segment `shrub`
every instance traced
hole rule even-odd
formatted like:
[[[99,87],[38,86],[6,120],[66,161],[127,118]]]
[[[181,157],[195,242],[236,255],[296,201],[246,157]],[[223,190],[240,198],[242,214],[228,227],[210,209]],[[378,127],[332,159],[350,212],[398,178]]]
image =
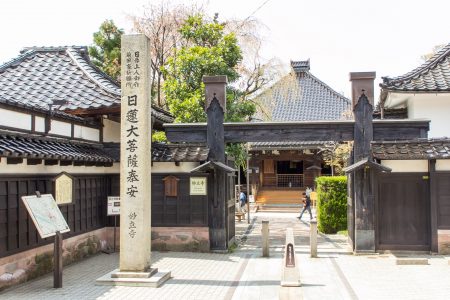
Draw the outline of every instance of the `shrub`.
[[[347,178],[344,176],[339,176],[333,177],[324,176],[316,178],[317,194],[318,192],[317,208],[318,228],[320,232],[327,233],[336,233],[339,231],[347,229]]]

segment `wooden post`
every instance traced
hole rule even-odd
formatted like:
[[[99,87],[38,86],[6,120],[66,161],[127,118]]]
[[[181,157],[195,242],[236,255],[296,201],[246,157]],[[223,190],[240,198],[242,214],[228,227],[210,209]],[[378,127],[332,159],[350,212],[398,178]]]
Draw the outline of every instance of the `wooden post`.
[[[250,174],[251,170],[249,166],[249,161],[248,148],[247,151],[247,161],[246,159],[247,167],[246,173],[247,189],[247,220],[249,225],[250,223],[250,204],[249,206],[250,198],[250,179],[251,175]]]
[[[62,270],[63,266],[62,253],[63,252],[62,248],[62,244],[63,240],[62,235],[58,230],[55,235],[54,244],[54,277],[53,281],[54,285],[54,288],[62,288]]]
[[[353,179],[353,193],[355,208],[355,231],[354,252],[375,252],[375,221],[374,190],[372,186],[372,171],[367,168],[363,168],[354,172]],[[370,144],[373,139],[373,108],[364,92],[360,97],[354,109],[355,124],[354,129],[353,162],[355,163],[367,157],[371,158]]]
[[[262,235],[262,256],[264,257],[268,257],[270,256],[269,249],[269,221],[267,220],[263,220],[262,223],[262,227],[261,231]]]
[[[207,116],[207,145],[209,149],[209,160],[225,163],[225,159],[224,120],[224,114],[226,111],[226,92],[227,76],[204,76],[203,81],[205,85],[206,106],[205,108]],[[213,203],[210,202],[209,209],[209,217],[210,239],[211,250],[228,250],[227,221],[227,211],[228,207],[225,188],[227,175],[222,169],[215,168],[214,173],[214,188]]]
[[[438,209],[437,186],[436,162],[436,161],[435,159],[429,161],[429,182],[430,204],[430,216],[431,230],[431,252],[437,253],[438,251]]]
[[[310,223],[310,255],[312,258],[316,258],[317,256],[317,221],[315,220],[311,220]]]

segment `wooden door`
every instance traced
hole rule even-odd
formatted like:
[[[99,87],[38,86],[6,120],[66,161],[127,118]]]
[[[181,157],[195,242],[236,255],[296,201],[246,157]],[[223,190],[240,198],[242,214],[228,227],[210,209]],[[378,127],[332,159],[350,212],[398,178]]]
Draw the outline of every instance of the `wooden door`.
[[[427,173],[393,173],[380,175],[378,195],[377,212],[377,248],[381,250],[430,250],[430,211],[429,182]]]

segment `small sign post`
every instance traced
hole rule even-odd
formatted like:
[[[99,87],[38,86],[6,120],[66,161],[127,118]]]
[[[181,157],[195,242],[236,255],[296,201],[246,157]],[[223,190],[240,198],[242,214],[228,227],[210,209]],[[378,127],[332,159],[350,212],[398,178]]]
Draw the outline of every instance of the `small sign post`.
[[[117,251],[116,250],[116,229],[117,219],[117,215],[120,215],[120,197],[118,197],[108,196],[107,215],[110,216],[114,216],[114,223],[113,242],[113,252]]]
[[[36,196],[22,196],[22,200],[36,227],[41,237],[44,238],[55,236],[54,241],[54,288],[62,288],[62,269],[63,265],[62,256],[62,245],[63,241],[62,234],[71,230],[69,227],[51,194],[45,194],[41,195],[39,191],[36,191]]]

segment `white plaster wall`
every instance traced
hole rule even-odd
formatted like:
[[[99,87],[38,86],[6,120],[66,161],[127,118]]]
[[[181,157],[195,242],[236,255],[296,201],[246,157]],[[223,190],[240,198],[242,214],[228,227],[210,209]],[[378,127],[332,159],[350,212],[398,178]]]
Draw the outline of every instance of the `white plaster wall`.
[[[87,140],[95,141],[99,141],[100,139],[100,132],[98,129],[82,126],[78,125],[74,125],[74,138],[79,138]]]
[[[428,137],[450,137],[450,94],[418,94],[411,97],[408,101],[408,117],[414,119],[430,119],[430,130],[428,133]]]
[[[436,171],[450,171],[450,160],[436,160]]]
[[[189,172],[196,167],[199,166],[199,162],[180,162],[180,166],[176,166],[174,162],[154,162],[152,168],[152,173],[176,173]]]
[[[43,117],[36,116],[35,119],[35,131],[40,132],[45,132],[45,118]]]
[[[51,134],[55,134],[65,136],[71,137],[71,123],[63,122],[61,121],[51,120],[51,129],[49,133]]]
[[[27,130],[31,130],[31,115],[10,110],[0,108],[0,125],[5,126],[17,128]]]
[[[106,142],[120,142],[120,123],[107,119],[103,119],[103,125],[104,123],[103,132],[103,141]]]
[[[0,174],[55,174],[60,172],[65,171],[71,174],[119,174],[119,163],[114,163],[112,167],[80,166],[61,166],[57,165],[53,166],[47,166],[43,163],[39,165],[27,165],[25,158],[23,164],[12,164],[8,165],[6,158],[2,157],[0,164]]]
[[[426,160],[382,160],[381,163],[384,166],[386,166],[392,169],[392,172],[428,172],[428,161]]]

